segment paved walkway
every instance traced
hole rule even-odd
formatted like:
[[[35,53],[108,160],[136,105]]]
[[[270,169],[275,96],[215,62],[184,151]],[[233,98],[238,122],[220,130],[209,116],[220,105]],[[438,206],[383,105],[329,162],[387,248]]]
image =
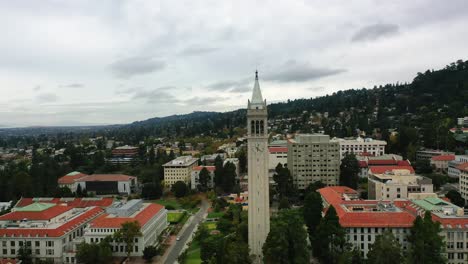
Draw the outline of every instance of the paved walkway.
[[[172,244],[166,251],[164,255],[155,263],[159,263],[172,264],[177,263],[177,259],[183,251],[187,243],[190,242],[199,223],[203,221],[204,218],[206,218],[208,207],[209,209],[209,204],[207,200],[202,200],[202,204],[200,209],[195,215],[191,216],[177,236],[181,239]]]

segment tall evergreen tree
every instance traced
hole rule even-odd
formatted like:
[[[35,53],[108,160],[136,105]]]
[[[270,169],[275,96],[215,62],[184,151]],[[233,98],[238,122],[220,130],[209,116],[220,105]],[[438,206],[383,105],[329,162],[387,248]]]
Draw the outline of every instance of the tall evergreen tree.
[[[214,163],[215,167],[215,176],[214,183],[215,181],[215,186],[220,187],[222,186],[223,180],[224,171],[223,170],[223,161],[220,155],[218,155],[215,159]]]
[[[424,218],[417,216],[410,231],[410,235],[407,237],[410,244],[410,248],[408,256],[408,261],[411,263],[423,263],[427,264],[446,263],[446,260],[443,254],[445,249],[444,240],[440,234],[441,230],[440,223],[432,221],[432,217],[430,212],[426,211]]]
[[[306,195],[304,202],[303,213],[305,223],[308,229],[309,236],[313,237],[312,236],[315,232],[318,225],[319,225],[322,218],[323,205],[321,195],[317,192],[311,192]]]
[[[330,206],[327,211],[325,215],[322,219],[316,230],[316,233],[312,242],[313,248],[313,252],[314,256],[318,257],[322,262],[327,263],[338,263],[341,254],[345,251],[346,241],[345,236],[345,232],[344,228],[340,225],[338,216],[334,207]]]
[[[359,163],[354,154],[346,154],[344,158],[342,159],[340,167],[340,185],[346,186],[351,188],[353,189],[357,189],[359,178],[358,180],[359,167]]]
[[[392,232],[387,230],[382,234],[377,236],[374,243],[372,244],[370,249],[367,255],[368,264],[387,264],[400,263],[403,261],[403,257],[401,249],[401,245],[399,243],[396,239]]]

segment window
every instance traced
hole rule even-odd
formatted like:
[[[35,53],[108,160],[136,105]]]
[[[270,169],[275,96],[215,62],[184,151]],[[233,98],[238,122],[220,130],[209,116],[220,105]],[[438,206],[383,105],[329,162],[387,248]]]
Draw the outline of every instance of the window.
[[[52,249],[47,249],[46,251],[46,255],[54,255],[54,250]]]
[[[15,241],[11,241],[10,244],[11,247],[14,247],[15,245]]]
[[[40,255],[40,249],[35,249],[35,255]]]
[[[11,249],[11,251],[10,249],[11,255],[16,255],[15,249]]]
[[[457,253],[457,258],[463,260],[464,258],[464,253]]]

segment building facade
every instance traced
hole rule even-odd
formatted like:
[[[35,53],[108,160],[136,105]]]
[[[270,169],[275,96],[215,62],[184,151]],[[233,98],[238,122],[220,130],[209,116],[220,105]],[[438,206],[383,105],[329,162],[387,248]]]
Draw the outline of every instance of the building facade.
[[[396,169],[386,170],[385,172],[379,171],[375,171],[371,168],[368,178],[368,195],[369,199],[380,200],[390,200],[411,198],[411,196],[425,194],[432,196],[433,194],[433,189],[432,180],[426,177],[416,175],[407,169]]]
[[[460,174],[460,169],[459,171],[458,166],[464,163],[467,163],[468,161],[468,155],[455,155],[455,159],[453,161],[449,161],[448,164],[448,168],[447,173],[449,177],[455,178],[459,178]]]
[[[164,169],[164,181],[166,186],[170,188],[172,185],[178,181],[181,181],[185,183],[190,186],[191,177],[191,173],[194,167],[198,166],[198,159],[191,156],[181,156],[163,165]]]
[[[92,174],[75,180],[77,184],[82,190],[99,195],[118,194],[128,195],[136,191],[137,185],[137,177],[121,174]]]
[[[355,139],[334,139],[339,142],[340,148],[340,160],[344,158],[347,153],[351,154],[352,153],[356,155],[362,154],[364,153],[369,154],[373,156],[381,156],[385,154],[385,148],[388,142],[380,140],[375,140],[371,138],[363,138],[359,137]]]
[[[193,168],[191,174],[191,189],[194,190],[198,189],[199,181],[199,175],[203,168],[205,168],[208,170],[210,179],[208,181],[207,187],[210,189],[214,187],[214,176],[215,166],[197,166]]]
[[[459,187],[460,193],[464,200],[465,200],[465,205],[468,201],[468,162],[465,163],[459,164],[457,168],[460,172],[459,177]]]
[[[168,225],[167,218],[167,211],[162,205],[151,203],[143,203],[142,200],[137,199],[126,202],[119,202],[106,209],[106,213],[91,221],[86,227],[84,231],[84,239],[86,243],[99,243],[108,236],[112,236],[116,231],[120,229],[123,223],[137,221],[140,225],[142,235],[134,240],[134,247],[131,252],[131,256],[142,256],[145,247],[158,245],[158,237]],[[114,241],[111,241],[111,246],[113,256],[127,256],[127,244]]]
[[[248,193],[249,197],[248,216],[248,240],[251,253],[254,257],[254,263],[261,263],[262,259],[262,248],[270,229],[269,191],[268,168],[268,142],[267,119],[267,108],[266,101],[263,100],[258,80],[258,74],[256,71],[255,82],[252,97],[248,102],[247,110],[248,166]]]
[[[288,150],[287,146],[285,147],[274,146],[270,146],[269,148],[268,146],[269,156],[269,170],[274,170],[278,164],[282,164],[283,166],[287,164]]]
[[[442,172],[447,173],[448,167],[448,163],[455,160],[455,155],[451,154],[447,154],[449,155],[440,155],[432,157],[431,156],[430,162],[431,166],[432,166],[438,171]]]
[[[75,255],[76,253],[76,244],[83,236],[86,224],[96,218],[104,212],[101,208],[97,207],[75,208],[71,206],[49,203],[34,203],[21,208],[14,208],[12,212],[4,215],[0,216],[0,258],[16,258],[20,248],[26,246],[31,249],[31,254],[33,259],[47,260],[56,263],[76,263]]]
[[[416,152],[416,160],[430,160],[432,157],[442,155],[444,155],[455,154],[451,152],[447,152],[440,150],[422,149],[417,151]]]
[[[318,134],[298,134],[294,139],[290,139],[288,145],[288,153],[287,164],[293,178],[294,183],[298,189],[305,189],[308,185],[317,181],[321,181],[325,184],[330,186],[338,184],[340,171],[340,147],[338,141],[331,141],[328,135]]]

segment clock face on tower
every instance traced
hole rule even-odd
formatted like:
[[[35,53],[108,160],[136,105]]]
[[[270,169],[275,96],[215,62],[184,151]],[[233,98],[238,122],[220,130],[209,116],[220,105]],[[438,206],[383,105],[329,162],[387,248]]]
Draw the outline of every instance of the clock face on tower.
[[[261,148],[261,144],[257,143],[255,145],[255,149],[253,149],[257,152],[263,152],[263,149]]]

